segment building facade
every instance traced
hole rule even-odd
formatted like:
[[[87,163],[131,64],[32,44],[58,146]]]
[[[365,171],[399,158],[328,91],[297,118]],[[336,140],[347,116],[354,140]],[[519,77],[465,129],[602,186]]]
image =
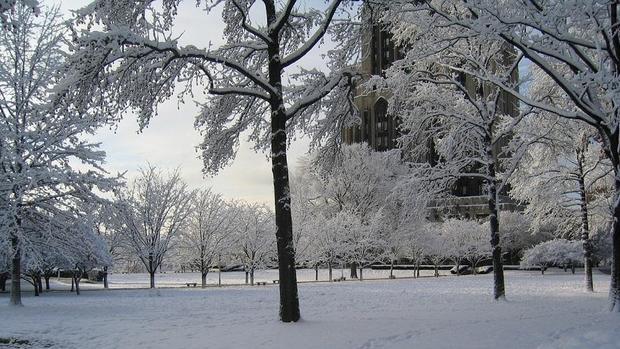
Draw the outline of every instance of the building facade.
[[[342,129],[343,142],[347,144],[365,142],[373,149],[377,151],[386,151],[397,147],[396,140],[400,135],[398,115],[389,115],[388,110],[389,92],[367,91],[359,90],[355,102],[360,113],[361,123],[356,126]],[[377,10],[365,4],[364,17],[365,26],[362,36],[362,61],[360,65],[360,71],[364,78],[368,78],[373,75],[381,75],[397,60],[403,58],[403,52],[395,45],[390,32],[385,29],[373,19],[373,12]],[[481,219],[488,216],[488,207],[484,184],[481,179],[472,177],[463,177],[458,179],[451,189],[451,198],[434,201],[429,206],[429,218],[435,220],[447,216],[458,216],[466,218]],[[519,106],[518,101],[515,97],[507,93],[503,93],[499,101],[500,107],[503,112],[510,115],[517,115]],[[499,210],[520,210],[518,204],[508,197],[506,190],[499,195]],[[479,85],[472,77],[462,76],[463,81],[468,88],[474,89]],[[437,156],[431,149],[427,158],[420,161],[427,161],[432,164],[438,160]]]

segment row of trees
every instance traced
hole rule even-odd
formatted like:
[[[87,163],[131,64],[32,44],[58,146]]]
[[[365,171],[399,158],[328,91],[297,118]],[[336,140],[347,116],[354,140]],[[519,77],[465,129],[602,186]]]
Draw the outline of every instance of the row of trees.
[[[616,95],[613,80],[617,73],[617,3],[592,1],[579,3],[516,1],[403,1],[373,1],[371,5],[380,9],[378,20],[403,49],[404,58],[396,62],[380,76],[372,77],[366,85],[370,89],[385,89],[389,92],[391,113],[402,117],[401,149],[411,153],[420,177],[448,189],[455,178],[474,177],[483,181],[488,195],[489,228],[493,253],[495,299],[505,296],[497,194],[513,185],[513,196],[531,204],[528,212],[542,224],[554,219],[566,233],[579,231],[583,246],[586,269],[586,286],[591,290],[591,235],[593,226],[602,227],[617,223],[617,170],[618,163]],[[616,309],[618,294],[618,267],[614,264],[610,297],[611,309]],[[421,163],[430,148],[438,155],[438,162]],[[613,225],[614,255],[620,251],[618,228]],[[530,66],[531,75],[519,76],[518,66]],[[520,101],[520,106],[505,105],[510,100]],[[618,264],[616,255],[611,259]]]

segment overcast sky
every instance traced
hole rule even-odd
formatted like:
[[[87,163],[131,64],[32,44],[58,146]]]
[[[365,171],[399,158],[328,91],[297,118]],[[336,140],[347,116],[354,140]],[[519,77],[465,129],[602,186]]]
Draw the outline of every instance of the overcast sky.
[[[248,143],[242,143],[234,163],[214,177],[205,177],[202,173],[202,163],[195,148],[201,141],[201,137],[193,127],[194,118],[198,110],[190,100],[179,106],[174,99],[160,106],[158,116],[151,121],[147,129],[139,133],[135,118],[128,114],[115,131],[103,129],[96,137],[107,154],[107,168],[113,173],[127,171],[129,180],[135,176],[140,168],[149,163],[161,169],[172,170],[179,168],[185,180],[194,188],[209,187],[229,198],[243,199],[252,202],[261,202],[273,204],[273,187],[270,163],[265,154],[255,154]],[[208,47],[210,42],[216,45],[222,41],[222,23],[220,17],[213,14],[208,16],[195,7],[195,0],[183,2],[180,8],[175,29],[176,34],[182,34],[181,43],[190,43],[199,47]],[[307,151],[307,141],[294,141],[289,153],[289,164],[294,168],[298,158]],[[62,0],[61,5],[64,12],[82,7],[88,4],[90,0]],[[304,66],[320,66],[320,50],[316,50],[304,61]],[[46,0],[48,4],[57,1]]]

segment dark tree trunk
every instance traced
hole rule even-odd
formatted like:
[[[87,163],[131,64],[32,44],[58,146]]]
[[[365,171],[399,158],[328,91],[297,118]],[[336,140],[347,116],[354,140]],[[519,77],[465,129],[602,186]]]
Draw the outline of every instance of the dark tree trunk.
[[[288,164],[287,153],[287,139],[286,128],[287,116],[283,97],[282,80],[283,69],[280,50],[280,39],[278,30],[269,30],[269,36],[272,42],[268,45],[267,52],[269,59],[268,66],[269,84],[275,90],[270,94],[271,124],[271,147],[272,169],[274,188],[275,216],[279,274],[280,308],[279,314],[282,322],[297,322],[300,318],[300,314],[297,283],[295,264],[295,252],[293,240],[293,235]],[[276,8],[273,1],[264,1],[267,17],[267,25],[273,27],[277,20]]]
[[[593,292],[592,261],[592,245],[590,240],[589,227],[588,210],[585,186],[585,181],[583,175],[582,161],[578,161],[580,174],[579,181],[580,202],[581,210],[581,237],[584,254],[584,266],[586,290],[592,292]],[[580,153],[577,158],[581,158]],[[572,270],[574,274],[574,268]]]
[[[80,285],[81,275],[78,276],[77,273],[75,276],[74,274],[75,286],[76,295],[80,296]]]
[[[333,268],[331,262],[328,262],[328,278],[331,283],[333,280]]]
[[[245,284],[247,285],[249,282],[249,273],[246,269],[245,271]]]
[[[103,268],[103,277],[104,289],[108,289],[109,288],[108,279],[108,268],[107,266]]]
[[[350,277],[351,279],[355,279],[358,278],[357,271],[357,262],[356,264],[355,262],[350,264]]]
[[[154,267],[153,257],[152,254],[149,254],[148,261],[149,268],[148,269],[150,277],[150,288],[155,288],[155,277],[156,267]]]
[[[208,272],[208,270],[205,272],[204,270],[201,274],[201,286],[202,288],[206,288],[206,280]]]
[[[254,286],[254,268],[253,266],[250,270],[250,285]]]
[[[74,292],[75,288],[75,280],[73,276],[71,278],[71,287],[70,292]]]
[[[363,266],[360,266],[359,271],[359,280],[362,281],[363,281]]]
[[[42,293],[43,291],[42,278],[40,274],[37,274],[36,277],[36,284],[35,288],[38,288],[39,293]]]
[[[611,311],[620,312],[620,172],[617,168],[615,175],[615,194],[613,211],[612,232],[612,265],[610,291],[609,299]],[[620,167],[620,164],[616,164],[616,168]]]
[[[7,273],[0,273],[0,291],[5,292],[6,290],[6,282],[8,278],[9,274]]]
[[[50,290],[50,278],[51,276],[46,274],[44,277],[45,281],[45,288],[46,290]]]
[[[30,278],[31,278],[31,282],[33,286],[34,290],[34,295],[36,296],[40,296],[39,289],[36,276],[35,275],[31,275]]]
[[[319,267],[317,263],[315,266],[315,281],[318,281],[319,279]]]
[[[434,267],[434,275],[435,277],[439,277],[439,268],[437,264]]]
[[[489,220],[490,231],[491,237],[490,241],[492,249],[492,254],[494,281],[494,299],[504,299],[505,295],[504,274],[503,270],[502,255],[500,243],[499,228],[499,222],[497,202],[497,194],[495,166],[495,158],[493,154],[490,139],[487,139],[487,162],[487,175],[490,180],[487,180],[488,188],[488,198]]]
[[[12,248],[13,256],[11,260],[12,265],[11,274],[11,289],[10,304],[13,305],[18,306],[22,305],[21,296],[21,249],[19,245],[19,240],[15,233],[11,233],[11,244]],[[17,225],[19,226],[21,221],[18,217],[17,221],[18,221]]]
[[[394,271],[394,259],[391,259],[390,272],[389,277],[390,275],[390,279],[393,278],[394,278],[393,269]]]

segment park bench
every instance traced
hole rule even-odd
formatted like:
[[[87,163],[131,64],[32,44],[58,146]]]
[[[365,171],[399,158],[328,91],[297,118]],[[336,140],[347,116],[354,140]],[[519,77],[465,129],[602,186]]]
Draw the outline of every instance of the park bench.
[[[267,284],[266,282],[256,282],[256,285],[263,285],[263,286]]]
[[[333,280],[335,282],[346,281],[346,277],[340,277]]]
[[[277,280],[272,280],[273,284],[279,284],[279,280],[275,279]]]
[[[197,283],[186,283],[186,286],[189,287],[196,287],[197,285]]]

